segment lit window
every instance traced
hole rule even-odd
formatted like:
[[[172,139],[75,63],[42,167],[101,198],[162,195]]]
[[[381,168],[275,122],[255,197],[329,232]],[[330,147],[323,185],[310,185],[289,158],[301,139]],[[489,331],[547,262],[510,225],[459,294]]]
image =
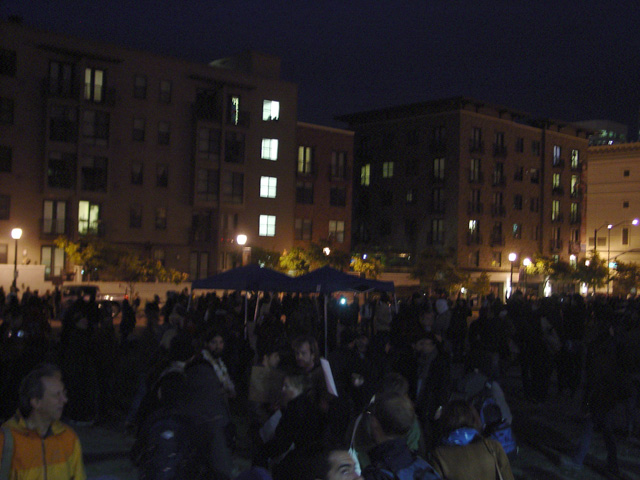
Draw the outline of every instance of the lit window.
[[[260,215],[259,220],[259,236],[275,236],[276,220],[276,216],[272,215]]]
[[[263,100],[263,121],[275,121],[279,120],[279,111],[280,107],[279,106],[280,102],[272,100]]]
[[[555,189],[560,187],[561,179],[561,177],[559,173],[554,173],[552,179],[552,188],[554,188]]]
[[[433,160],[433,178],[436,179],[443,180],[445,176],[445,158],[437,158]]]
[[[278,152],[278,139],[262,139],[262,154],[261,159],[272,160],[274,161],[277,160]]]
[[[469,233],[474,233],[477,231],[478,227],[478,221],[476,220],[469,220]]]
[[[575,169],[579,167],[579,150],[573,149],[571,152],[571,169]]]
[[[64,249],[53,246],[41,246],[41,264],[45,266],[45,278],[49,279],[53,276],[58,276],[61,274],[64,267],[64,262],[65,254]]]
[[[234,125],[238,125],[240,121],[240,97],[233,95],[229,97],[228,108],[228,123]]]
[[[577,196],[579,192],[578,187],[579,189],[579,179],[577,175],[572,175],[571,178],[571,195],[573,196]]]
[[[309,174],[313,173],[314,151],[313,147],[305,146],[298,146],[298,154],[297,173],[302,174]]]
[[[345,222],[337,220],[329,220],[329,238],[333,240],[338,243],[343,243],[344,241]]]
[[[66,201],[46,200],[45,199],[43,207],[43,233],[50,234],[59,234],[61,235],[66,233]]]
[[[92,203],[88,201],[80,201],[78,208],[78,233],[83,235],[88,234],[98,234],[99,223],[100,219],[100,205]]]
[[[84,99],[97,103],[101,103],[104,99],[104,70],[89,68],[85,68],[85,82]]]
[[[560,219],[560,203],[557,199],[552,202],[552,220],[555,221]]]
[[[512,229],[513,238],[516,239],[521,239],[522,237],[522,224],[514,223]]]
[[[559,164],[560,163],[562,151],[561,146],[557,145],[553,145],[553,164],[554,166]]]
[[[265,198],[276,198],[277,182],[277,178],[275,177],[262,176],[260,186],[260,197]]]
[[[370,164],[366,164],[361,167],[360,184],[363,186],[369,186],[370,184]]]
[[[382,177],[385,178],[393,178],[394,162],[383,162],[382,169]]]

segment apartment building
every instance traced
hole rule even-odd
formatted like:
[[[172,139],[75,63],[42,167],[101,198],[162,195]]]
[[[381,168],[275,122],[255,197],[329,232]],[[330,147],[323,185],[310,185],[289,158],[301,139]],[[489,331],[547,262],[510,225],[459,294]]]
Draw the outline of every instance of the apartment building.
[[[587,211],[586,220],[586,251],[590,253],[595,250],[603,259],[610,259],[612,268],[616,261],[640,263],[640,226],[634,220],[640,219],[640,143],[625,143],[603,146],[589,146],[589,162],[586,176],[588,188],[586,194]]]
[[[352,175],[353,167],[353,132],[340,129],[298,122],[297,132],[298,154],[296,168],[296,197],[294,237],[296,246],[307,247],[312,243],[321,244],[327,242],[331,247],[349,253],[351,246]]]
[[[247,235],[247,245],[280,252],[294,244],[297,149],[296,125],[297,86],[280,78],[280,59],[255,52],[202,64],[38,30],[12,21],[0,24],[0,262],[13,263],[11,228],[23,228],[18,263],[44,263],[47,277],[59,276],[70,266],[53,241],[62,234],[76,241],[86,235],[99,235],[107,241],[124,245],[198,279],[236,264],[241,247],[236,243],[237,234]]]
[[[494,290],[501,295],[509,288],[511,265],[509,254],[514,252],[515,283],[523,259],[539,253],[569,260],[579,254],[582,223],[581,168],[587,156],[588,131],[564,122],[532,119],[524,113],[472,99],[461,97],[345,115],[338,118],[355,131],[355,146],[353,236],[353,245],[362,250],[392,252],[407,259],[428,248],[454,253],[457,264],[472,274],[489,273]]]

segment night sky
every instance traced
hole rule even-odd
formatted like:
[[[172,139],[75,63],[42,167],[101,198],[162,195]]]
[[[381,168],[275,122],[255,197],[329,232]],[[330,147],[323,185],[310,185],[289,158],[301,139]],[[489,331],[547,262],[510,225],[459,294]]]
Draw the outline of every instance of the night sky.
[[[636,0],[571,1],[565,0],[422,0],[259,1],[173,0],[0,0],[0,16],[19,15],[28,25],[188,59],[205,62],[253,48],[282,58],[283,78],[299,84],[299,120],[341,127],[333,118],[337,115],[394,105],[462,95],[528,112],[536,116],[565,120],[608,119],[630,125],[632,138],[637,129],[640,104],[640,3]]]

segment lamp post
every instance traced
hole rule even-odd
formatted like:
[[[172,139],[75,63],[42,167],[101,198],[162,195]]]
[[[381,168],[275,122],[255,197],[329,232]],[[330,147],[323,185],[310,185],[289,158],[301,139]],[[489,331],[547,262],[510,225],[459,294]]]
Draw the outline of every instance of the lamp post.
[[[11,229],[11,236],[15,241],[14,269],[14,276],[12,284],[13,291],[17,291],[17,275],[18,277],[17,269],[18,247],[18,241],[22,235],[22,229],[18,228]]]
[[[508,297],[510,298],[512,294],[513,286],[513,271],[514,263],[517,257],[516,253],[511,252],[508,256],[508,258],[510,262],[510,278],[509,289],[509,293]]]
[[[245,266],[249,264],[250,259],[251,247],[245,246],[248,239],[247,235],[243,234],[239,234],[236,238],[236,243],[242,247],[241,256],[241,266]]]
[[[526,298],[527,286],[527,271],[528,267],[532,264],[530,257],[525,257],[527,258],[524,258],[522,263],[523,263],[524,280],[524,284],[525,296]]]
[[[610,248],[611,230],[616,227],[622,225],[632,225],[636,226],[640,221],[637,217],[631,221],[624,220],[615,224],[607,224],[608,233],[607,246],[608,247],[607,254],[607,296],[609,295],[610,275],[610,265],[609,267],[610,259],[610,254],[611,250]]]

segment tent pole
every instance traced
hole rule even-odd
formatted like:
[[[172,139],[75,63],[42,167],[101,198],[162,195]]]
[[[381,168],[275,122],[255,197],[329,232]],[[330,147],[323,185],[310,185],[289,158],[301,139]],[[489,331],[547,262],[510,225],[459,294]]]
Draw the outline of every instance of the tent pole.
[[[325,332],[324,337],[325,349],[325,359],[328,355],[328,319],[327,315],[328,309],[328,297],[325,293],[324,300],[324,327]]]

